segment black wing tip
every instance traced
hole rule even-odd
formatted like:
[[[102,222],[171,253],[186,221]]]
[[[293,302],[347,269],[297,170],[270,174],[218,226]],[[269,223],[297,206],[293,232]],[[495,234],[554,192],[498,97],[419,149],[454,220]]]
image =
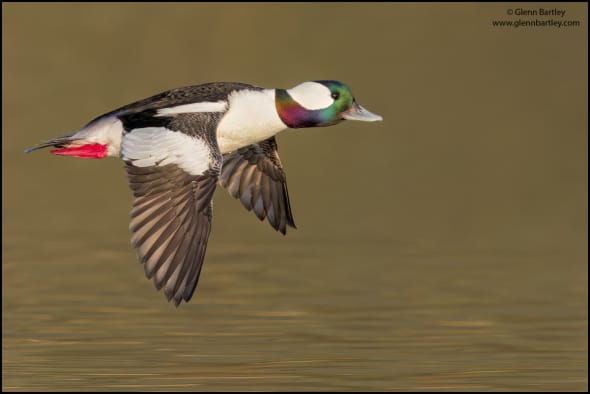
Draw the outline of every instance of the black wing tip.
[[[182,299],[183,298],[179,298],[175,297],[173,299],[173,304],[175,308],[178,308],[180,306]],[[170,302],[170,299],[169,300]]]
[[[269,221],[269,223],[273,229],[274,229],[283,235],[286,235],[287,231],[287,226],[288,225],[290,227],[294,229],[295,230],[297,230],[297,228],[293,222],[287,222],[287,225],[282,226],[282,227],[278,224],[274,224]]]
[[[164,293],[169,303],[171,301],[175,308],[178,308],[182,302],[184,298],[182,294],[176,293],[173,294],[173,292],[168,290],[169,289],[164,289]],[[185,299],[185,302],[188,302],[190,300],[190,296],[188,299]]]
[[[290,227],[294,230],[297,230],[297,227],[293,224],[288,223],[289,227]],[[286,235],[287,229],[287,227],[286,227],[280,231],[284,234],[282,235]]]

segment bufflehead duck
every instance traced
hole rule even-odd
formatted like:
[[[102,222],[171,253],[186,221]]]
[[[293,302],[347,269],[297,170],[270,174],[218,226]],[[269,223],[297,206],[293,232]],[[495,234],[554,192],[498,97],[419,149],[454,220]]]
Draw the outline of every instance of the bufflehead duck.
[[[224,187],[249,210],[253,211],[260,220],[266,219],[275,230],[285,234],[288,226],[295,228],[288,195],[285,173],[279,158],[275,135],[284,129],[330,126],[345,120],[380,121],[381,117],[366,110],[356,102],[349,87],[339,81],[323,80],[302,83],[290,89],[267,89],[243,83],[218,82],[178,88],[132,103],[98,117],[77,132],[52,139],[24,152],[53,146],[52,154],[85,158],[119,157],[123,160],[129,183],[135,198],[132,209],[130,227],[133,243],[148,279],[153,278],[157,290],[163,289],[167,299],[177,306],[182,300],[189,301],[195,291],[204,258],[212,220],[212,200],[217,182]]]

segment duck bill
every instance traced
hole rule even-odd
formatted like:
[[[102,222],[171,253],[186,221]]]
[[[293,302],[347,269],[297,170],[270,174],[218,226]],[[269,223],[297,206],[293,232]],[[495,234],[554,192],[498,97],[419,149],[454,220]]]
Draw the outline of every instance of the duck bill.
[[[353,120],[371,122],[378,121],[382,121],[382,117],[376,114],[372,113],[361,106],[358,103],[354,102],[352,107],[347,111],[342,114],[342,119]]]

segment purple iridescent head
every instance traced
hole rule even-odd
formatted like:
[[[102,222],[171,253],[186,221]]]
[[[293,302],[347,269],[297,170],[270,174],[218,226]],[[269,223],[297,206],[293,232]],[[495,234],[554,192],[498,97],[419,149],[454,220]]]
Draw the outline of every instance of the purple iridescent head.
[[[335,124],[344,120],[375,121],[382,120],[381,116],[371,113],[358,104],[355,100],[350,89],[346,84],[337,81],[323,80],[321,81],[305,82],[291,89],[277,89],[275,99],[277,111],[282,121],[290,128],[297,128],[327,126]]]

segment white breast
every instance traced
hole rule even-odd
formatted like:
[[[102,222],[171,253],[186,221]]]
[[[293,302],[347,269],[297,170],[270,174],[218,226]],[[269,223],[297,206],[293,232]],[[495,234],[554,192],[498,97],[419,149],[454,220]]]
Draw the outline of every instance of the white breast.
[[[287,127],[281,120],[278,115],[275,104],[275,94],[274,90],[267,89],[262,91],[243,90],[232,93],[229,97],[229,110],[222,119],[217,128],[217,139],[219,148],[222,154],[228,153],[237,149],[263,140],[271,137]]]

